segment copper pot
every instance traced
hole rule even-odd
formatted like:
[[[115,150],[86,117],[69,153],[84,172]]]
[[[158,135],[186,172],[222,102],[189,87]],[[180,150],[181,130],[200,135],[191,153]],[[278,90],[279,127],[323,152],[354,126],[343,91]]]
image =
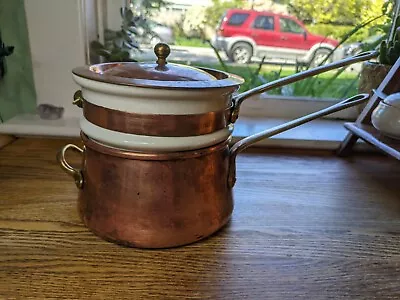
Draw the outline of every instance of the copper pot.
[[[63,169],[74,178],[79,190],[79,212],[83,221],[90,230],[106,240],[129,246],[143,248],[162,248],[184,245],[203,239],[220,229],[229,219],[233,211],[232,189],[236,181],[235,160],[238,153],[258,141],[290,129],[312,120],[364,102],[370,97],[366,94],[360,94],[320,111],[243,139],[230,147],[231,133],[223,140],[216,140],[207,146],[177,151],[172,150],[148,150],[117,147],[113,143],[99,142],[98,138],[81,131],[81,137],[84,144],[83,149],[71,144],[67,145],[58,153],[57,158]],[[248,97],[271,88],[286,84],[330,69],[373,57],[377,53],[370,53],[300,73],[268,84],[234,97],[231,91],[220,97],[228,99],[227,104],[233,106],[228,116],[229,120],[225,127],[236,121],[241,103]],[[66,163],[65,154],[69,149],[81,152],[83,156],[81,169],[75,168]],[[106,128],[110,142],[116,136],[129,134]],[[226,91],[226,87],[217,87],[218,83],[213,83],[215,91]],[[173,137],[178,145],[182,139],[186,140],[193,137]],[[229,90],[238,88],[237,82],[228,87]],[[208,134],[200,135],[196,139],[208,138]],[[162,136],[145,137],[153,139],[166,138]],[[184,83],[182,88],[174,87],[178,92],[185,89]],[[232,78],[228,75],[222,81]],[[158,116],[162,122],[163,114]],[[162,86],[156,89],[163,90]]]

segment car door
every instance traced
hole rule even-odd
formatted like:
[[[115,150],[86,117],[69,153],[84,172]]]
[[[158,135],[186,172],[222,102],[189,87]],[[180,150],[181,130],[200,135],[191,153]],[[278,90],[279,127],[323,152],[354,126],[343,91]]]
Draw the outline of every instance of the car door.
[[[275,17],[272,15],[258,15],[254,20],[251,27],[251,35],[254,40],[258,46],[270,47],[274,47],[278,46],[277,40],[278,34],[275,28]]]
[[[281,51],[285,52],[288,57],[294,58],[304,56],[311,47],[307,39],[307,34],[304,28],[294,20],[287,17],[279,16],[279,26],[278,24],[280,47],[282,48]]]
[[[256,56],[261,58],[265,56],[266,59],[285,59],[286,57],[279,50],[280,44],[279,37],[279,33],[277,29],[276,23],[277,19],[274,15],[260,14],[254,20],[251,26],[251,36],[257,45]]]

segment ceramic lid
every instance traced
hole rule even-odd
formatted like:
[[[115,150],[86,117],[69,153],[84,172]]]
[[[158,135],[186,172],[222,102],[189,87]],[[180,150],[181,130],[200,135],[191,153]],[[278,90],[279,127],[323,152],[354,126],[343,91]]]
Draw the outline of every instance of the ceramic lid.
[[[156,63],[149,63],[121,62],[98,64],[90,66],[75,68],[72,73],[77,76],[89,79],[113,84],[124,85],[131,85],[143,87],[168,88],[206,88],[232,86],[237,86],[245,81],[240,77],[223,72],[215,70],[203,68],[196,68],[189,66],[177,64],[167,63],[166,59],[170,53],[170,49],[168,45],[160,43],[155,46],[154,51],[157,57]]]
[[[393,93],[395,94],[388,95],[383,101],[383,103],[400,109],[400,93]]]

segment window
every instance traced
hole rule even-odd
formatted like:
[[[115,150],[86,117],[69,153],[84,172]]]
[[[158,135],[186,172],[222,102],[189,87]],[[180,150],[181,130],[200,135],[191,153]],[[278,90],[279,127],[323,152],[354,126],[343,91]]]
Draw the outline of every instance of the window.
[[[249,14],[245,13],[234,13],[230,18],[228,22],[228,25],[235,26],[239,26],[243,24],[249,16]]]
[[[304,30],[299,24],[292,20],[287,18],[280,18],[280,31],[282,32],[286,32],[291,33],[300,34],[304,33]]]
[[[69,70],[77,66],[95,63],[98,57],[90,55],[90,42],[94,40],[104,41],[108,30],[121,30],[122,19],[120,13],[121,1],[109,0],[102,1],[88,0],[67,1],[59,0],[40,0],[40,4],[24,1],[28,27],[29,42],[32,60],[39,63],[33,65],[34,84],[37,96],[37,103],[45,103],[65,107],[64,118],[59,124],[67,127],[80,117],[81,110],[70,104],[72,96],[77,89]],[[221,13],[220,20],[230,14],[227,24],[234,25],[226,31],[227,38],[231,38],[229,30],[234,30],[246,23],[251,23],[251,29],[260,33],[264,30],[267,35],[271,35],[274,42],[287,45],[263,45],[263,52],[250,48],[252,59],[250,66],[231,63],[228,53],[223,48],[219,52],[221,60],[225,63],[229,72],[244,77],[247,82],[243,86],[248,88],[298,72],[296,61],[303,58],[303,53],[292,45],[296,46],[306,39],[301,35],[304,31],[302,24],[291,17],[283,17],[265,13],[260,13],[255,17],[245,11],[235,11],[234,13],[225,15]],[[293,118],[310,113],[335,103],[347,93],[357,93],[358,69],[354,71],[344,72],[332,83],[334,72],[321,76],[321,80],[310,81],[310,84],[301,86],[286,86],[279,90],[275,90],[245,101],[241,109],[239,120],[246,118]],[[186,44],[182,44],[183,51],[172,48],[168,60],[184,65],[196,63],[196,66],[222,70],[221,63],[212,48],[206,49],[209,44],[202,43],[194,36],[186,40],[179,36]],[[208,16],[204,13],[200,14],[199,9],[193,5],[193,14],[185,13],[188,19],[182,23],[182,13],[167,14],[163,11],[151,16],[152,21],[175,28],[173,22],[180,25],[182,30],[189,36],[195,24],[203,25]],[[140,43],[143,52],[134,55],[134,60],[154,62],[152,45]],[[330,117],[348,119],[358,115],[356,108],[334,114]],[[58,127],[50,127],[42,124],[32,117],[32,122],[37,122],[40,129],[58,133]],[[50,10],[60,22],[53,23],[52,19],[43,18],[45,8]],[[258,63],[267,51],[265,64],[261,66],[257,77],[251,75],[257,71]],[[289,32],[295,34],[287,34],[287,40],[279,38],[282,34],[271,32],[280,26],[282,32]],[[239,55],[249,49],[249,44],[241,43],[242,48],[237,47],[236,51]],[[68,52],[54,56],[54,51],[59,51],[68,46],[73,45]],[[42,45],[53,42],[59,47],[56,49],[48,49]],[[10,117],[25,112],[21,110],[11,114],[6,110],[7,123]],[[24,102],[23,108],[28,107],[35,109],[36,103],[32,100],[27,107]],[[314,33],[314,29],[310,26],[307,39]],[[215,27],[212,27],[211,34],[215,33]],[[27,133],[33,128],[27,126]],[[6,111],[1,106],[0,113]],[[287,54],[292,57],[280,57]],[[3,30],[12,31],[11,27]],[[260,41],[264,34],[259,34]],[[199,46],[203,47],[200,52]]]
[[[270,30],[274,30],[274,17],[270,16],[258,16],[254,22],[253,27],[257,29]]]

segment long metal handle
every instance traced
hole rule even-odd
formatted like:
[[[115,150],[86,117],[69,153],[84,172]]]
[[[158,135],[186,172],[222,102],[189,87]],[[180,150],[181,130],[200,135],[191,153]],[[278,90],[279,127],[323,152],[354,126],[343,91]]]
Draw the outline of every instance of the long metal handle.
[[[296,127],[313,120],[333,113],[353,106],[358,105],[368,100],[370,96],[369,94],[360,94],[344,100],[336,104],[329,107],[313,113],[288,122],[284,124],[280,125],[245,138],[239,141],[232,146],[230,150],[230,157],[228,181],[228,186],[233,187],[236,180],[236,160],[237,154],[245,149],[251,145],[259,141],[273,136]]]
[[[65,154],[68,149],[71,149],[80,153],[82,153],[85,151],[83,150],[77,146],[72,144],[67,144],[58,152],[57,156],[57,160],[59,163],[62,169],[69,175],[73,177],[76,185],[80,190],[83,186],[84,181],[82,171],[79,169],[74,168],[68,164],[67,160],[66,162]]]
[[[232,112],[231,117],[231,121],[233,124],[237,120],[239,113],[240,107],[243,101],[250,97],[272,89],[296,82],[312,76],[313,76],[335,69],[352,64],[363,61],[365,61],[378,56],[379,52],[375,51],[368,51],[356,55],[342,60],[318,67],[301,72],[279,79],[265,84],[235,96],[234,101],[235,105]]]

